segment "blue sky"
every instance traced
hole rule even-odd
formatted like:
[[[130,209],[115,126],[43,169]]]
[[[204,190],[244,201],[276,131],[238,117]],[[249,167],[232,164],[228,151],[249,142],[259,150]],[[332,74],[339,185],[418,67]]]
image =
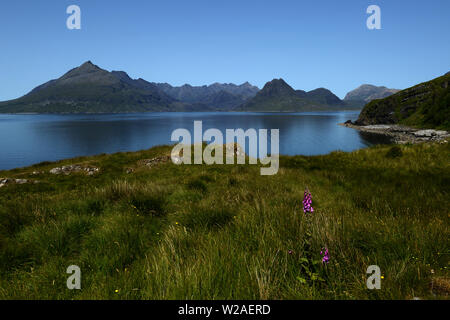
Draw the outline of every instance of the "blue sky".
[[[124,70],[133,78],[141,77],[149,81],[199,85],[221,82],[243,83],[247,81],[260,87],[273,78],[283,78],[296,89],[310,90],[324,86],[342,98],[349,91],[364,83],[368,83],[402,89],[438,76],[450,70],[450,43],[448,35],[450,30],[450,0],[419,1],[415,0],[344,0],[303,1],[203,0],[118,1],[80,0],[2,1],[0,5],[0,101],[15,98],[28,92],[37,85],[60,76],[70,69],[88,60],[108,70]],[[66,26],[66,8],[73,3],[81,7],[82,30],[68,30]],[[367,7],[373,3],[381,8],[381,30],[367,30]]]

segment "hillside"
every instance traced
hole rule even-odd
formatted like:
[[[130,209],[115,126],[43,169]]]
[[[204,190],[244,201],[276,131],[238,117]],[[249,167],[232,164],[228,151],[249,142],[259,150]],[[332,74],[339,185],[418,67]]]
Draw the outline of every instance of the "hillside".
[[[356,122],[357,125],[386,124],[401,124],[423,128],[433,128],[450,130],[450,73],[430,81],[422,83],[410,88],[401,91],[387,98],[372,101],[365,106]]]
[[[195,106],[183,104],[166,94],[155,85],[142,79],[132,80],[125,72],[119,71],[108,72],[89,61],[71,70],[59,78],[48,82],[35,88],[29,93],[20,98],[0,103],[0,113],[23,113],[27,112],[44,113],[102,113],[164,111],[172,111],[190,109],[195,109]]]
[[[280,170],[275,176],[260,176],[260,165],[174,165],[168,158],[171,146],[156,147],[149,150],[78,158],[7,171],[0,171],[0,176],[21,182],[10,182],[0,188],[0,299],[311,299],[428,299],[445,298],[448,293],[448,229],[449,144],[422,144],[409,146],[378,146],[349,153],[336,152],[323,156],[308,157],[302,156],[280,157]],[[366,290],[366,268],[372,264],[379,265],[383,276],[382,290]],[[68,290],[66,268],[74,264],[82,269],[82,290]],[[312,194],[313,213],[305,215],[302,210],[303,191],[307,185]],[[329,249],[330,259],[327,265],[322,264],[320,252],[324,245]],[[72,173],[66,168],[81,169]]]
[[[316,111],[333,110],[356,109],[361,108],[362,104],[353,105],[347,104],[341,100],[329,90],[324,88],[319,88],[308,92],[301,90],[295,90],[282,79],[274,79],[266,84],[256,95],[256,96],[237,108],[235,110],[244,111],[266,111],[289,112]]]

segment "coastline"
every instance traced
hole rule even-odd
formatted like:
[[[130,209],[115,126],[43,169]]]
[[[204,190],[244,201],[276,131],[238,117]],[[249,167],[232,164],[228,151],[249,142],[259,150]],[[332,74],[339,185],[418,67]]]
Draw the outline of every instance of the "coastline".
[[[339,123],[338,125],[354,129],[359,131],[384,135],[390,137],[395,144],[414,144],[428,142],[448,143],[450,139],[450,133],[444,130],[426,129],[420,129],[394,124],[388,124],[370,125],[362,126],[356,125],[350,122],[343,123]]]

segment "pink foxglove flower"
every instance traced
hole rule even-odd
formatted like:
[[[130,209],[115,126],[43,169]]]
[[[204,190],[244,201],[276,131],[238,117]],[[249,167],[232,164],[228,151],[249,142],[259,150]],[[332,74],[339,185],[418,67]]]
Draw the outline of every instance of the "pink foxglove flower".
[[[329,257],[329,252],[327,248],[323,248],[320,253],[323,257],[322,259],[322,263],[327,264],[329,263],[330,255]]]
[[[302,202],[303,206],[303,209],[304,213],[310,213],[314,212],[314,208],[312,206],[312,197],[308,190],[305,190],[304,194],[304,198]]]

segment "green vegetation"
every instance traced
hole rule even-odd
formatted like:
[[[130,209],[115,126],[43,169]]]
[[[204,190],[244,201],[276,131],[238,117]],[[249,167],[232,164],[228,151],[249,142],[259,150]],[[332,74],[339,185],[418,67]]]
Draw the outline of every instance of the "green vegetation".
[[[350,153],[336,152],[324,156],[306,157],[280,157],[280,170],[276,176],[261,176],[257,165],[175,165],[168,161],[148,167],[138,160],[164,156],[172,147],[164,146],[138,152],[78,158],[54,163],[44,163],[26,168],[0,172],[1,177],[32,179],[40,183],[10,184],[0,188],[0,299],[343,299],[376,299],[445,298],[449,287],[448,264],[450,168],[448,158],[450,147],[446,144],[423,144],[407,146],[377,146]],[[54,175],[47,172],[52,168],[68,164],[86,164],[99,167],[101,172],[91,176],[81,173]],[[367,266],[380,265],[383,277],[381,290],[368,290],[365,283]],[[82,273],[82,290],[68,290],[66,268],[72,264],[80,266]],[[311,191],[315,211],[307,217],[301,210],[304,187]],[[321,264],[321,247],[329,248],[330,260],[328,265]]]
[[[378,100],[374,100],[366,105],[360,115],[356,123],[362,125],[375,124],[386,124],[397,123],[422,128],[435,128],[450,131],[450,73],[446,75],[401,91],[387,98]]]

